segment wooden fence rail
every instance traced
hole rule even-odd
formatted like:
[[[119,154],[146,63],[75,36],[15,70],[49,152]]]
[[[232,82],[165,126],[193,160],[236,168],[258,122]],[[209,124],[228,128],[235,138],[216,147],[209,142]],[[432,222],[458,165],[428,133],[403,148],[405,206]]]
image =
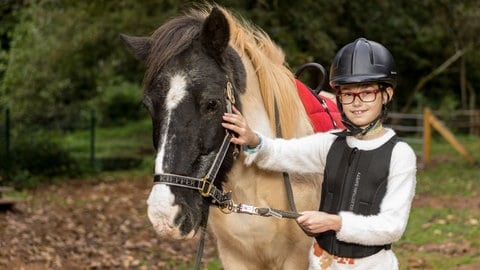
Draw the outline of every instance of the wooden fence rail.
[[[406,141],[411,144],[416,144],[420,146],[422,152],[417,152],[420,167],[425,167],[429,165],[431,160],[432,128],[434,129],[452,145],[456,151],[466,158],[469,163],[474,164],[478,164],[478,162],[473,156],[456,138],[451,129],[459,133],[471,134],[476,136],[480,135],[480,110],[464,110],[452,112],[446,115],[441,112],[433,112],[430,108],[425,107],[422,114],[416,114],[400,113],[394,112],[390,113],[386,125],[394,129],[402,137],[406,137]],[[444,121],[440,120],[436,115],[440,115]]]

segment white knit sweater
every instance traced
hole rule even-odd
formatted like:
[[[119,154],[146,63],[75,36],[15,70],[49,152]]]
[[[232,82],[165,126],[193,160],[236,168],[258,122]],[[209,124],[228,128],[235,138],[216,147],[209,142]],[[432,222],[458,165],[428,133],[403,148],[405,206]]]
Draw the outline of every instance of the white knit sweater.
[[[377,215],[367,216],[360,215],[345,211],[339,213],[342,219],[341,229],[337,234],[337,238],[342,241],[364,245],[385,245],[399,240],[405,230],[407,224],[412,201],[415,193],[416,177],[416,155],[410,146],[404,142],[398,142],[395,146],[392,153],[386,194],[380,206],[380,211]],[[272,170],[300,173],[324,173],[327,155],[330,148],[336,137],[330,133],[317,133],[310,136],[291,140],[271,139],[261,135],[262,144],[258,151],[251,153],[246,152],[246,158],[245,162],[248,166],[254,162],[260,167]],[[354,265],[338,263],[334,260],[329,264],[319,263],[325,259],[311,258],[311,269],[398,269],[398,262],[392,250],[386,250],[363,259],[356,259]],[[378,148],[389,140],[395,133],[392,129],[388,129],[382,137],[370,140],[360,140],[351,136],[347,137],[347,143],[351,148],[355,147],[361,150],[370,150]]]

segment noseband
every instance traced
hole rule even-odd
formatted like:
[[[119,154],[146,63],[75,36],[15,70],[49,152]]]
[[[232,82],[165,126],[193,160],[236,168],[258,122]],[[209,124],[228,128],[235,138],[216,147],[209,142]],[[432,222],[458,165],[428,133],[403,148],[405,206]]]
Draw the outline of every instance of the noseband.
[[[154,177],[154,184],[163,184],[198,190],[202,197],[212,197],[212,204],[220,206],[222,208],[228,208],[228,205],[231,204],[231,192],[225,192],[214,185],[217,174],[225,158],[227,152],[231,143],[230,141],[233,135],[226,129],[226,134],[214,161],[206,175],[202,178],[198,178],[174,174],[165,173],[155,174]],[[227,83],[224,91],[226,104],[226,110],[228,113],[232,113],[232,107],[235,103],[235,99],[233,91],[233,87],[227,76]],[[239,152],[238,148],[235,148],[234,152],[234,156],[237,156]]]

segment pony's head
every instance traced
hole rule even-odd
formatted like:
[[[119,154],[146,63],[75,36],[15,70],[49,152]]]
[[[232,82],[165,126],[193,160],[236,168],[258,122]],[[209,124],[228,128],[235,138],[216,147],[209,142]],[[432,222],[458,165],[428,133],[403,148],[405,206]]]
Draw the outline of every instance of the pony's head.
[[[133,55],[146,64],[143,102],[151,114],[153,126],[153,143],[156,150],[155,171],[156,176],[165,176],[153,188],[148,199],[148,215],[156,231],[161,235],[176,238],[192,237],[202,225],[206,225],[211,198],[205,195],[207,189],[197,190],[176,186],[203,178],[211,180],[219,191],[225,186],[233,192],[232,196],[255,197],[255,184],[245,181],[247,170],[239,161],[233,166],[233,146],[229,147],[214,180],[209,178],[212,166],[216,161],[226,134],[220,123],[228,103],[225,91],[231,84],[236,107],[240,109],[252,128],[268,136],[274,136],[280,129],[284,138],[296,137],[311,133],[313,129],[295,87],[294,76],[285,64],[285,57],[282,50],[271,40],[265,32],[244,20],[239,19],[222,7],[207,5],[203,8],[193,9],[181,16],[173,18],[161,26],[149,37],[132,37],[121,35]],[[250,177],[255,169],[250,168]]]
[[[153,127],[153,144],[156,151],[155,174],[167,174],[187,176],[200,179],[207,174],[215,158],[226,133],[221,125],[223,113],[226,111],[227,103],[225,92],[228,83],[233,86],[235,96],[244,91],[246,86],[246,73],[240,57],[229,44],[230,36],[229,24],[223,12],[216,7],[209,12],[200,10],[172,19],[161,26],[149,37],[133,37],[122,35],[123,40],[134,56],[146,64],[143,102],[151,115]],[[148,216],[156,231],[161,235],[176,238],[193,237],[201,225],[205,224],[211,199],[200,195],[197,190],[162,183],[154,185],[148,200]],[[232,153],[233,149],[231,145],[214,182],[219,189],[233,163]],[[237,108],[242,107],[237,97]]]

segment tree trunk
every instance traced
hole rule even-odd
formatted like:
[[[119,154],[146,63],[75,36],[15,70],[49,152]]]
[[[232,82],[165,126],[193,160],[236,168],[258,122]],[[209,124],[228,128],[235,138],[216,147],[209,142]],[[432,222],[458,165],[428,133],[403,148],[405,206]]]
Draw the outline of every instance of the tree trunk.
[[[465,48],[457,51],[441,65],[439,66],[430,73],[427,75],[421,78],[408,98],[406,103],[402,109],[399,111],[402,113],[406,113],[409,109],[415,98],[416,94],[422,90],[427,83],[435,77],[443,72],[452,64],[461,57],[469,50],[470,46],[468,46]]]
[[[468,109],[468,98],[466,86],[466,64],[465,57],[461,57],[460,62],[460,80],[461,106],[464,110]]]

